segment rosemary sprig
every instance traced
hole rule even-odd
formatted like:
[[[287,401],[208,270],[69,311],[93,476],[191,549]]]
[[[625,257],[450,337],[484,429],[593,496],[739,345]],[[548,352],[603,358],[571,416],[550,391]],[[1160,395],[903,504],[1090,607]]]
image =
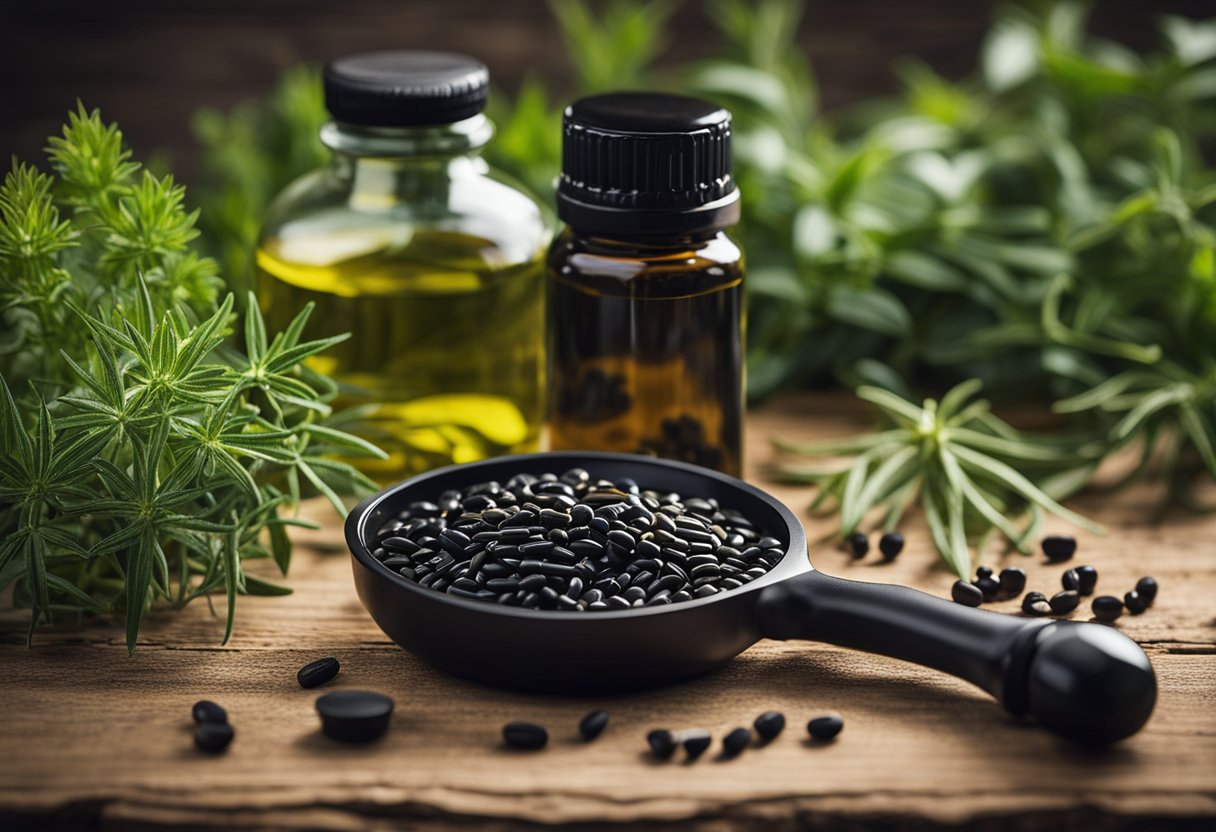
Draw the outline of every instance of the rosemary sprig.
[[[786,456],[777,466],[777,475],[787,482],[812,483],[820,488],[811,510],[834,503],[840,517],[839,534],[845,538],[859,529],[874,509],[885,508],[880,525],[885,532],[897,527],[910,505],[920,504],[939,554],[960,577],[968,578],[971,565],[970,541],[998,532],[1019,550],[1027,553],[1043,510],[1095,532],[1102,528],[1056,502],[1079,471],[1086,477],[1101,456],[1101,447],[1068,448],[1064,443],[1026,437],[992,414],[988,401],[974,398],[982,385],[975,379],[958,384],[939,400],[926,399],[920,407],[884,389],[862,385],[856,395],[875,406],[885,427],[877,432],[842,439],[808,443],[774,440],[774,446]],[[845,467],[809,466],[797,459],[854,456]],[[1029,509],[1033,517],[1020,528],[1011,517]],[[1025,471],[1032,470],[1041,487],[1035,485]]]
[[[50,148],[57,179],[17,162],[0,188],[0,313],[6,338],[0,349],[0,549],[0,588],[13,586],[13,603],[31,608],[30,633],[55,612],[123,612],[128,650],[134,651],[143,616],[156,603],[177,607],[221,591],[228,598],[224,641],[231,636],[238,594],[282,594],[290,590],[246,575],[245,561],[271,557],[285,574],[292,554],[286,527],[307,524],[288,513],[301,496],[302,478],[344,512],[341,496],[374,486],[353,468],[333,458],[340,453],[383,455],[376,447],[333,426],[334,383],[300,363],[339,340],[300,341],[311,307],[304,308],[285,331],[269,338],[256,303],[246,304],[242,348],[232,338],[234,297],[219,299],[215,264],[189,250],[198,214],[184,208],[184,191],[168,177],[157,179],[131,160],[118,129],[80,106]]]

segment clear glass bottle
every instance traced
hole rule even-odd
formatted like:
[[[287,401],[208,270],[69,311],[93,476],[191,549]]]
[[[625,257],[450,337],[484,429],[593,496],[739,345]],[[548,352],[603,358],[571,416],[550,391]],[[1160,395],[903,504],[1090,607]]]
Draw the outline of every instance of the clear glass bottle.
[[[745,299],[743,253],[725,230],[738,221],[738,191],[730,174],[730,117],[727,111],[700,99],[653,93],[615,93],[582,99],[567,109],[564,122],[563,169],[558,192],[558,213],[568,226],[553,242],[548,257],[549,440],[553,449],[590,449],[645,453],[686,461],[738,475],[742,469],[742,428],[744,408]]]
[[[442,465],[537,449],[544,416],[543,367],[543,257],[551,232],[546,212],[518,185],[489,168],[479,154],[494,130],[482,113],[488,82],[486,67],[470,57],[445,53],[399,51],[355,55],[333,62],[325,72],[326,105],[334,119],[322,129],[321,140],[334,152],[331,164],[294,182],[271,204],[257,249],[258,299],[271,331],[282,329],[309,300],[317,303],[305,335],[315,338],[350,331],[351,337],[311,361],[342,384],[341,403],[371,405],[370,423],[361,431],[390,453],[389,460],[364,463],[368,475],[385,482]]]

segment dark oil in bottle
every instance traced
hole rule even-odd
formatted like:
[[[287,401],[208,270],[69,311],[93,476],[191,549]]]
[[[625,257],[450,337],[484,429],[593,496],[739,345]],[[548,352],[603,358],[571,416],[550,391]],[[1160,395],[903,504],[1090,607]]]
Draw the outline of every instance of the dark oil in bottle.
[[[742,418],[744,403],[744,288],[741,252],[724,232],[713,232],[703,239],[653,244],[579,238],[568,230],[553,244],[549,260],[550,445],[555,449],[594,449],[651,454],[739,474],[742,466]]]

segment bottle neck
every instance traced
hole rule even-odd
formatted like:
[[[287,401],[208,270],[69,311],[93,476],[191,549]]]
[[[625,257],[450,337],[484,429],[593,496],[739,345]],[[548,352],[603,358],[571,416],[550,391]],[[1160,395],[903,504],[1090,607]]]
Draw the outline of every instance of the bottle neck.
[[[493,136],[493,125],[484,115],[480,114],[451,124],[410,127],[374,127],[330,121],[321,128],[320,139],[339,158],[397,160],[404,164],[414,160],[428,159],[432,160],[477,154]]]

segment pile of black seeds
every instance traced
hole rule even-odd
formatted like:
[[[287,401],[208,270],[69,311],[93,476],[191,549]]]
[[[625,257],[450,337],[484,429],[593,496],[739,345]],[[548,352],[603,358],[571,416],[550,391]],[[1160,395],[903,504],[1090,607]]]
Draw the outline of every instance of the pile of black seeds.
[[[493,481],[441,493],[435,502],[415,502],[376,532],[373,556],[386,568],[433,591],[510,606],[578,612],[662,605],[710,596],[739,587],[767,573],[785,554],[780,540],[765,536],[745,517],[711,499],[641,489],[634,480],[593,480],[587,471],[577,467],[562,474],[518,474],[503,484]]]

